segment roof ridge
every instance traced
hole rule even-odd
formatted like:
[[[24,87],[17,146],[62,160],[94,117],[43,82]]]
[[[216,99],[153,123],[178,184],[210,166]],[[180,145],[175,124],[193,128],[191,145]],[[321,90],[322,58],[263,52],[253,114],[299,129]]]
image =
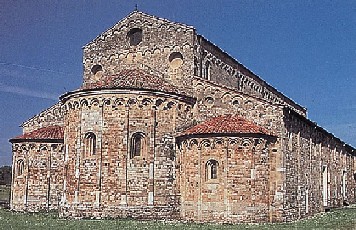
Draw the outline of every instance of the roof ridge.
[[[139,10],[134,10],[131,12],[108,28],[98,35],[93,39],[85,44],[82,48],[84,48],[95,42],[98,38],[106,33],[112,29],[117,25],[122,22],[126,20],[130,17],[135,14],[139,14],[143,16],[147,17],[151,19],[174,24],[184,27],[192,29],[196,29],[194,27],[180,22],[175,22],[168,19],[159,17],[143,12]]]
[[[184,95],[188,96],[188,94],[181,88],[173,84],[169,81],[164,78],[164,76],[159,76],[145,69],[137,68],[133,68],[131,69],[123,69],[114,75],[108,76],[103,77],[102,80],[95,83],[88,83],[82,86],[81,89],[96,89],[119,88],[144,89],[159,91]]]

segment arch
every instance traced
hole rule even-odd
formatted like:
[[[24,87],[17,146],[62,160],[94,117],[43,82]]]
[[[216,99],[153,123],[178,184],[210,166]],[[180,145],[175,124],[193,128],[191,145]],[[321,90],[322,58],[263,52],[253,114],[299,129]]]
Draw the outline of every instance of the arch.
[[[176,104],[174,101],[169,101],[166,106],[169,110],[170,109]]]
[[[127,104],[128,106],[132,105],[137,104],[137,99],[135,98],[130,98],[127,100]]]
[[[225,142],[224,139],[220,138],[216,138],[218,139],[215,139],[214,144],[215,148],[217,145],[224,145]]]
[[[144,98],[141,103],[143,104],[141,105],[147,106],[153,103],[152,99],[150,98]]]
[[[172,52],[169,57],[169,60],[170,66],[172,69],[176,69],[180,67],[183,63],[183,55],[179,52]]]
[[[188,144],[188,148],[191,149],[192,149],[194,145],[195,145],[197,149],[199,145],[197,140],[195,139],[193,139],[189,141]]]
[[[143,150],[145,146],[145,134],[141,132],[136,132],[138,133],[134,133],[131,138],[130,155],[130,159],[141,156],[143,154]]]
[[[43,144],[41,144],[39,148],[40,151],[47,151],[47,145]]]
[[[155,104],[158,108],[164,101],[164,100],[160,98],[156,100],[155,103]]]
[[[138,28],[132,28],[127,34],[127,36],[130,46],[137,46],[142,40],[142,29]]]
[[[246,138],[244,138],[241,143],[241,147],[246,149],[250,148],[251,144],[252,146],[252,141],[250,139]]]
[[[88,102],[86,99],[82,99],[81,101],[80,99],[80,103],[81,107],[87,106],[85,107],[87,107],[89,103]]]
[[[205,167],[206,180],[218,179],[218,161],[214,160],[215,159],[211,159],[207,161]]]
[[[89,132],[85,134],[84,141],[85,148],[84,151],[87,156],[95,155],[96,153],[96,136],[93,132]]]
[[[17,161],[16,166],[16,174],[17,176],[21,176],[24,172],[24,161],[21,159]]]
[[[199,70],[198,61],[196,57],[194,57],[194,68],[193,66],[194,71],[194,75],[197,76],[198,76]]]
[[[90,106],[98,106],[99,104],[99,100],[96,98],[92,98],[90,102]]]
[[[80,108],[79,102],[78,101],[74,101],[73,104],[73,109],[77,109]]]
[[[210,73],[211,65],[209,61],[207,61],[205,62],[204,71],[204,78],[208,80],[210,80]]]
[[[208,139],[203,139],[201,142],[199,147],[202,148],[204,147],[207,148],[211,147],[211,143],[212,144],[210,140]]]
[[[111,99],[109,98],[105,98],[101,101],[103,101],[103,106],[110,106],[111,104]]]
[[[114,105],[117,106],[124,105],[125,103],[124,99],[122,98],[117,98],[116,100],[115,98]]]
[[[214,103],[214,98],[210,96],[206,96],[208,97],[205,97],[204,102],[209,105],[213,105]]]
[[[103,70],[102,65],[96,64],[92,66],[91,71],[94,75]]]

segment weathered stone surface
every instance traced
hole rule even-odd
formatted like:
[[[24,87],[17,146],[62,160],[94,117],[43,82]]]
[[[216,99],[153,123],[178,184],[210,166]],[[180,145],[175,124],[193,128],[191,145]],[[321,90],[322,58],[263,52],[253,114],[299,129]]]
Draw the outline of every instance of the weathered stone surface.
[[[61,216],[76,218],[130,217],[144,219],[178,219],[202,222],[274,222],[291,221],[310,216],[328,209],[355,202],[355,150],[306,118],[306,109],[289,99],[196,32],[193,27],[159,18],[135,11],[106,31],[84,47],[83,63],[84,67],[83,85],[77,90],[61,96],[60,102],[23,123],[24,138],[13,138],[13,175],[11,209],[21,211],[37,211],[41,209],[58,209]],[[42,133],[50,127],[62,127],[64,136],[49,137],[31,134]]]

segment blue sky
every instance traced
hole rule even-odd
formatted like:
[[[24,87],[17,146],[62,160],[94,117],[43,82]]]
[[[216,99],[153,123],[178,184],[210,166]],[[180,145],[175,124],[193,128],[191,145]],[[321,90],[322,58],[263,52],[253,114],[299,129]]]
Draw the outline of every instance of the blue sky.
[[[194,26],[200,34],[220,47],[287,96],[308,109],[308,117],[349,144],[356,147],[356,1],[351,0],[336,1],[288,1],[190,0],[181,0],[93,1],[88,0],[16,1],[0,0],[0,162],[0,166],[11,164],[11,146],[7,140],[22,133],[19,126],[22,122],[55,103],[59,95],[79,87],[82,80],[82,46],[113,25],[132,11],[136,3],[141,11],[171,20]]]

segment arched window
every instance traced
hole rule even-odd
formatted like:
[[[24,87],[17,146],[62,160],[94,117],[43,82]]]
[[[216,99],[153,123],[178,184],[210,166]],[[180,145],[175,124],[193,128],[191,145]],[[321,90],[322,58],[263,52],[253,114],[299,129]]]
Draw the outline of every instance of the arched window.
[[[24,161],[22,160],[18,160],[17,163],[16,172],[17,170],[17,176],[21,176],[24,172]]]
[[[128,36],[129,43],[131,46],[135,46],[139,44],[142,40],[142,29],[138,28],[135,28],[131,29],[127,34],[127,38]]]
[[[172,69],[176,69],[180,67],[183,63],[183,55],[179,52],[174,52],[170,54],[169,58],[170,66]]]
[[[103,70],[101,65],[97,64],[95,65],[93,65],[91,69],[91,71],[94,75],[99,72]]]
[[[144,134],[142,133],[135,133],[134,135],[133,133],[131,140],[130,153],[130,157],[131,159],[137,156],[141,156],[144,145]]]
[[[96,136],[93,132],[89,132],[85,134],[85,141],[84,139],[85,147],[85,154],[88,155],[95,155],[96,151]]]
[[[207,160],[206,167],[206,179],[208,180],[213,179],[217,179],[218,177],[218,161],[214,160],[209,160],[208,162]]]
[[[205,62],[205,66],[204,75],[205,79],[210,80],[210,70],[211,66],[210,68],[210,62],[208,61]]]
[[[197,76],[198,76],[199,70],[198,62],[196,58],[194,58],[194,75]]]

